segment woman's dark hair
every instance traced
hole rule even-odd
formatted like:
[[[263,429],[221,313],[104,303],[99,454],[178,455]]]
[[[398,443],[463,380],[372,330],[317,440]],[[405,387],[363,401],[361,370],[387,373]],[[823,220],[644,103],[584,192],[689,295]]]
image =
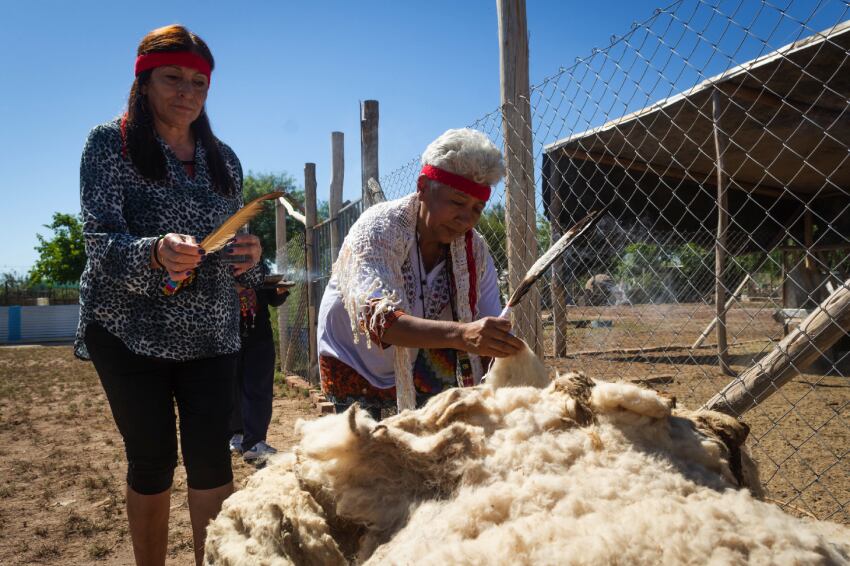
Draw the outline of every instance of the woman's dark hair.
[[[132,85],[129,96],[125,128],[127,149],[133,163],[144,177],[154,180],[164,180],[166,176],[166,159],[156,138],[153,119],[147,98],[142,92],[142,86],[149,82],[153,70],[147,70],[138,75]],[[142,39],[137,50],[137,55],[159,52],[189,51],[204,58],[214,69],[214,59],[206,43],[198,36],[180,25],[171,25],[152,30]],[[235,180],[231,178],[204,108],[198,118],[190,125],[197,141],[201,143],[206,151],[207,164],[211,175],[214,191],[226,196],[236,196]]]

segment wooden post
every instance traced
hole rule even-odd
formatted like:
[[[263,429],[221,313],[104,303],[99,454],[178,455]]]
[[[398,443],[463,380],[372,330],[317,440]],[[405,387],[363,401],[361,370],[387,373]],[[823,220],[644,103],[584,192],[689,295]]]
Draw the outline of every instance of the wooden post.
[[[560,256],[552,265],[550,289],[551,301],[551,317],[553,324],[553,356],[557,358],[564,357],[567,352],[567,345],[566,334],[567,324],[566,285],[563,279],[566,268],[564,256]],[[563,219],[563,199],[559,189],[561,176],[548,155],[544,153],[542,165],[544,180],[548,187],[549,215],[551,226],[551,236],[552,242],[556,242],[564,234]]]
[[[286,211],[279,199],[275,201],[275,238],[276,252],[275,256],[277,271],[279,273],[287,273],[287,245],[286,222]],[[288,305],[285,303],[278,308],[279,344],[279,359],[281,370],[286,376],[288,360],[287,358],[288,346]]]
[[[716,89],[712,93],[712,103],[713,135],[716,159],[717,209],[717,230],[715,250],[715,298],[717,351],[719,366],[722,372],[728,375],[734,375],[728,361],[728,348],[726,319],[724,307],[726,300],[726,291],[723,278],[725,266],[729,217],[727,186],[723,158],[726,147],[725,135],[720,129],[721,107],[720,91]]]
[[[306,227],[305,232],[305,243],[307,294],[309,355],[308,379],[313,383],[318,383],[317,327],[318,297],[315,280],[317,267],[314,242],[314,227],[317,222],[316,175],[314,163],[306,163],[304,168],[305,206]]]
[[[386,202],[386,197],[381,187],[379,182],[374,178],[370,178],[367,182],[367,186],[372,205],[382,202]]]
[[[363,206],[364,210],[374,204],[368,189],[368,179],[373,178],[378,180],[378,133],[379,111],[378,100],[366,100],[361,103],[361,179]]]
[[[529,103],[528,46],[525,0],[497,0],[500,52],[500,85],[506,165],[506,221],[509,285],[511,292],[516,288],[529,268],[537,258],[536,227],[536,216],[532,135]],[[525,340],[538,356],[543,355],[540,337],[539,290],[533,287],[528,297],[513,310],[513,332]]]
[[[850,279],[839,287],[793,331],[786,336],[770,353],[748,369],[738,378],[733,381],[705,404],[704,408],[738,416],[762,402],[795,376],[800,373],[850,331]]]
[[[725,303],[723,307],[723,311],[724,315],[731,307],[737,299],[738,295],[742,292],[746,284],[751,278],[749,274],[747,274]],[[707,326],[690,348],[699,348],[714,328],[718,321],[717,315]]]
[[[808,203],[804,215],[804,244],[806,249],[805,254],[804,266],[807,271],[814,270],[815,266],[813,259],[812,246],[813,248],[813,215]]]
[[[330,218],[331,264],[336,261],[338,255],[341,243],[339,218],[338,217],[342,204],[344,172],[344,134],[341,132],[332,132],[331,137],[332,163],[332,171],[330,187],[329,212]]]
[[[787,262],[787,252],[783,249],[781,252],[781,295],[782,307],[784,308],[788,307],[788,293],[786,284],[788,275]]]

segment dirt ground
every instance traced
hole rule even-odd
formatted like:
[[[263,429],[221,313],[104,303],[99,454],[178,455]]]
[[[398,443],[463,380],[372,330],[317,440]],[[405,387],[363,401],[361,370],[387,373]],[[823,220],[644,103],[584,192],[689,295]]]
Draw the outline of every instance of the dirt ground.
[[[746,414],[743,419],[751,428],[748,442],[771,500],[784,504],[789,512],[850,524],[850,378],[846,356],[840,370],[836,371],[830,362],[821,361],[774,393],[769,399]],[[718,370],[715,349],[670,348],[644,353],[581,354],[571,358],[568,353],[672,345],[691,345],[714,316],[713,306],[681,304],[671,305],[570,308],[568,319],[575,322],[567,326],[568,357],[553,361],[549,356],[545,362],[559,371],[579,370],[590,376],[607,380],[628,379],[676,397],[681,407],[698,408],[732,380]],[[727,319],[732,369],[740,373],[770,351],[782,337],[782,326],[772,319],[772,308],[754,305],[732,308]],[[552,325],[544,326],[547,344],[551,344]],[[705,342],[714,344],[714,333]],[[610,327],[605,322],[587,323],[594,320],[612,322]]]
[[[69,345],[0,347],[0,565],[56,564],[134,564],[124,508],[125,464],[122,443],[111,416],[108,405],[92,365],[75,359]],[[278,386],[268,441],[279,449],[288,449],[295,440],[293,426],[297,419],[315,417],[309,401],[298,392]],[[168,555],[168,564],[193,564],[191,529],[186,501],[185,471],[178,466],[172,500]],[[237,489],[255,469],[234,455],[234,471]]]
[[[74,359],[69,346],[0,347],[0,564],[133,564],[132,553],[124,511],[124,451],[92,365]],[[785,386],[743,419],[752,427],[749,443],[771,500],[785,505],[789,512],[850,524],[850,380],[848,373],[811,369]],[[731,380],[718,371],[712,349],[671,348],[645,353],[595,353],[544,361],[559,371],[580,370],[598,379],[629,379],[675,396],[681,406],[698,407]],[[572,308],[567,334],[569,352],[691,344],[713,315],[710,308],[698,305]],[[733,368],[740,372],[772,349],[782,332],[768,309],[754,306],[730,311],[729,324]],[[272,445],[284,450],[294,443],[293,425],[298,418],[314,418],[309,402],[299,393],[279,385],[269,439]],[[192,564],[191,533],[186,500],[185,473],[178,467],[173,497],[168,564]],[[237,488],[255,470],[234,456]],[[545,336],[551,339],[552,325],[544,325]]]

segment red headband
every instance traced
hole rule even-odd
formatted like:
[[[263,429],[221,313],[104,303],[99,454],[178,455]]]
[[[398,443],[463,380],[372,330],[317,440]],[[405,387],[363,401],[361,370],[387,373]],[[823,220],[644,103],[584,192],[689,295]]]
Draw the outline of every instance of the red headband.
[[[135,75],[137,76],[144,71],[158,67],[165,66],[174,65],[186,67],[194,69],[206,76],[209,82],[211,78],[211,67],[208,61],[202,57],[194,53],[187,51],[180,51],[178,52],[155,52],[141,55],[137,57],[135,65]]]
[[[491,187],[487,185],[479,184],[462,176],[450,172],[431,165],[426,165],[422,167],[421,174],[431,179],[451,187],[480,200],[485,201],[489,199],[491,192]]]

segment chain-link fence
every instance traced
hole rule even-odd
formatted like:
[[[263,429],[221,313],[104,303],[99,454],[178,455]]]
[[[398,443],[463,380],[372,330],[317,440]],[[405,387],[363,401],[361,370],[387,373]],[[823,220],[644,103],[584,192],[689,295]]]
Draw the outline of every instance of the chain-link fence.
[[[362,201],[358,200],[346,204],[341,208],[334,218],[321,221],[312,228],[313,238],[312,250],[307,250],[306,239],[303,231],[299,231],[287,241],[287,278],[296,282],[285,305],[287,336],[284,349],[287,353],[282,356],[281,368],[285,374],[297,375],[315,383],[317,377],[314,370],[311,374],[310,349],[308,279],[314,294],[313,303],[318,310],[324,290],[330,278],[335,252],[332,233],[335,225],[338,231],[340,244],[362,211]],[[308,274],[307,253],[312,253],[312,272]]]
[[[280,364],[284,375],[297,375],[307,378],[309,374],[310,361],[307,282],[306,271],[305,236],[303,231],[296,231],[287,242],[286,258],[287,262],[286,278],[297,283],[291,290],[286,302],[279,308],[285,315],[285,331],[280,323],[280,332],[286,335],[281,341]]]
[[[4,282],[0,287],[0,306],[10,306],[15,305],[24,306],[58,304],[76,304],[79,300],[79,284],[71,284],[31,285],[15,282]]]
[[[581,370],[600,379],[629,379],[675,395],[686,407],[697,408],[725,388],[732,373],[747,375],[812,313],[824,299],[848,293],[850,234],[850,81],[848,4],[842,1],[782,2],[683,0],[655,12],[651,17],[532,87],[529,99],[533,147],[505,148],[502,108],[472,123],[507,153],[527,152],[533,159],[534,190],[527,195],[537,211],[536,244],[541,251],[589,211],[610,203],[609,213],[584,240],[575,244],[540,285],[543,351],[558,371]],[[741,416],[751,427],[749,443],[771,498],[794,512],[850,523],[850,425],[848,313],[830,306],[827,332],[812,332],[808,321],[801,339],[816,343],[814,361],[786,355],[784,363],[795,377],[783,385],[769,385],[770,399],[746,393],[759,404]],[[496,187],[478,228],[487,239],[503,280],[507,280],[505,186]],[[380,179],[387,198],[397,198],[414,190],[421,163],[415,159]]]

